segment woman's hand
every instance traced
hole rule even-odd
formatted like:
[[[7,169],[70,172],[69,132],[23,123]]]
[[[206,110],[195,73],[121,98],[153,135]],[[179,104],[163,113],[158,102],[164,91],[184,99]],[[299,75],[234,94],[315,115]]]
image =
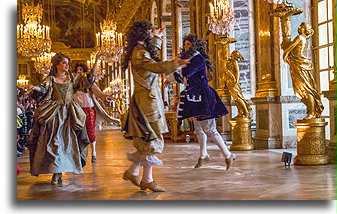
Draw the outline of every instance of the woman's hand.
[[[161,38],[162,38],[163,34],[165,28],[153,28],[150,35],[152,37],[156,37],[154,36]]]
[[[112,93],[110,94],[106,97],[106,101],[110,103],[111,102],[116,99],[112,96],[115,94]]]

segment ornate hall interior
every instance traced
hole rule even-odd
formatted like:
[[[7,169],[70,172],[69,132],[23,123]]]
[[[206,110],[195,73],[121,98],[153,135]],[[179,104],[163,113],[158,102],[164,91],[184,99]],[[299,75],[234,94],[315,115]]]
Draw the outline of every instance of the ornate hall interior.
[[[96,120],[96,153],[93,161],[93,147],[88,145],[87,161],[82,173],[64,172],[61,185],[51,185],[51,174],[32,175],[28,140],[33,131],[22,134],[22,126],[17,128],[17,155],[16,200],[336,200],[336,107],[337,35],[336,0],[90,0],[17,0],[17,57],[16,66],[18,91],[33,97],[32,86],[39,86],[50,76],[53,58],[58,52],[70,57],[69,70],[74,72],[76,63],[82,63],[90,69],[97,66],[95,84],[108,97],[113,96],[112,101],[96,98],[111,120]],[[236,156],[230,164],[215,142],[209,137],[207,147],[210,160],[199,158],[199,140],[192,117],[178,121],[177,112],[181,111],[181,95],[189,85],[182,83],[168,83],[168,75],[158,71],[156,82],[158,87],[168,132],[163,134],[165,148],[158,156],[164,165],[152,168],[155,181],[166,190],[154,192],[132,185],[125,173],[130,163],[127,155],[135,151],[133,141],[124,136],[125,121],[130,121],[133,105],[133,95],[138,89],[134,86],[139,77],[134,75],[136,69],[130,64],[125,70],[123,64],[129,43],[128,32],[135,22],[150,22],[154,29],[162,30],[162,44],[157,54],[160,62],[180,59],[186,35],[194,34],[206,42],[206,51],[214,69],[206,72],[208,85],[214,89],[229,113],[216,119],[216,127],[229,151]],[[98,65],[94,59],[101,55]],[[195,95],[191,102],[199,102]],[[36,109],[30,113],[35,116]],[[194,166],[198,162],[203,166]]]

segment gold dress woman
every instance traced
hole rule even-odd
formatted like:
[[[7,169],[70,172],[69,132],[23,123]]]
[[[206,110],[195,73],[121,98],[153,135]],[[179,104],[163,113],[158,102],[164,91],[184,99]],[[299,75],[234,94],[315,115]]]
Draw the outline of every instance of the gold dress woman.
[[[322,112],[324,108],[322,104],[316,83],[311,72],[314,69],[311,60],[303,55],[305,49],[307,44],[307,40],[312,36],[314,32],[309,24],[304,22],[299,26],[298,31],[299,35],[284,49],[284,53],[283,55],[284,61],[288,63],[290,67],[290,72],[292,80],[294,92],[301,100],[305,104],[307,108],[307,114],[306,119],[316,118],[320,117]]]
[[[73,101],[73,96],[74,90],[80,83],[80,75],[74,74],[68,72],[69,66],[69,58],[65,55],[58,53],[53,57],[52,61],[53,65],[50,74],[46,79],[45,84],[40,86],[33,86],[32,89],[40,94],[40,106],[35,110],[34,117],[34,122],[31,134],[27,146],[30,153],[30,174],[37,176],[40,174],[46,174],[53,173],[52,184],[62,184],[62,172],[72,172],[77,174],[84,173],[82,169],[86,163],[87,146],[89,143],[85,128],[85,121],[86,117],[81,107]]]

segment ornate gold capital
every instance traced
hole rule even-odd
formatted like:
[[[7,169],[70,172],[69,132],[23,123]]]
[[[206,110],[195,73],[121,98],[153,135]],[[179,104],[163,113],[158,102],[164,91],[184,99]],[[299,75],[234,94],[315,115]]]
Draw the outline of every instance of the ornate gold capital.
[[[268,81],[259,83],[258,84],[256,92],[256,97],[263,97],[272,96],[276,96],[278,95],[277,92],[276,82],[274,81]]]

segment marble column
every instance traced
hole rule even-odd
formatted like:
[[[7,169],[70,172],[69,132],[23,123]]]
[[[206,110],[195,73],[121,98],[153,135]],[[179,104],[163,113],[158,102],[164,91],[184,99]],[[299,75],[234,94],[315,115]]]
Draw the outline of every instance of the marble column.
[[[254,148],[259,149],[282,148],[282,120],[282,116],[278,85],[279,78],[278,78],[280,71],[280,39],[279,20],[271,18],[269,14],[273,6],[266,1],[259,0],[254,1],[255,21],[255,26],[256,74],[257,88],[255,97],[251,99],[256,106],[256,136],[253,138]]]

